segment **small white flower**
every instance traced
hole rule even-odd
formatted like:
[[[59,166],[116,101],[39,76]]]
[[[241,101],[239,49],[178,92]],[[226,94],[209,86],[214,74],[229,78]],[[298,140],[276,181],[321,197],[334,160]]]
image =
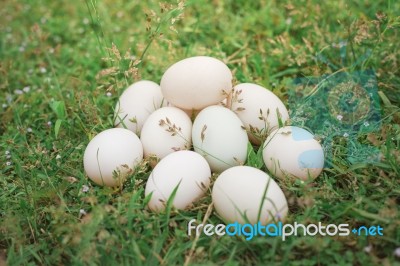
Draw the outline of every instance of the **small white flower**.
[[[46,73],[47,71],[48,70],[44,67],[40,67],[40,69],[39,69],[41,73]]]
[[[30,128],[27,128],[27,132],[30,133],[33,131],[32,128],[28,127]]]
[[[338,43],[338,47],[341,48],[347,45],[347,41],[342,41]]]
[[[5,153],[5,155],[10,155],[11,154],[9,150],[6,150]]]
[[[291,25],[292,23],[292,18],[287,18],[285,21],[286,26],[287,25]]]
[[[87,214],[87,213],[84,209],[80,209],[79,214],[82,216]]]
[[[85,193],[89,191],[89,186],[85,185],[83,185],[81,190],[84,194]]]
[[[7,108],[9,106],[6,104],[2,104],[2,108]]]
[[[107,92],[106,95],[107,97],[111,97],[112,95],[112,93],[111,92]]]
[[[83,24],[87,25],[88,23],[89,25],[90,20],[88,18],[84,18],[83,20]]]
[[[373,88],[375,85],[375,83],[373,82],[367,82],[364,86],[367,88]]]
[[[343,134],[343,137],[347,138],[348,136],[349,138],[349,134],[347,132]]]
[[[7,166],[10,166],[11,164],[10,160],[9,162],[8,160],[6,163]]]
[[[372,251],[372,245],[367,245],[369,246],[364,247],[364,252],[369,253]]]
[[[399,247],[395,249],[394,252],[394,256],[397,256],[395,257],[400,258],[400,247]]]
[[[369,126],[369,122],[367,120],[365,123],[364,121],[364,126],[368,127]]]
[[[339,116],[338,114],[336,118],[340,121],[343,119],[343,116],[339,114]]]
[[[27,93],[30,91],[30,86],[27,86],[23,88],[23,90],[26,94]]]
[[[14,90],[14,93],[18,95],[24,94],[23,93],[23,91],[18,89],[19,90]]]
[[[47,124],[49,127],[53,124],[52,123],[51,121],[48,121]]]
[[[56,157],[57,160],[61,159],[61,156],[58,154]]]

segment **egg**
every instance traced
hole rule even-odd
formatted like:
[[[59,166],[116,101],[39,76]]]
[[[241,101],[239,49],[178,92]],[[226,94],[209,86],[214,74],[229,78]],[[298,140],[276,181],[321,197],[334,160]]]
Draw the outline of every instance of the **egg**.
[[[155,82],[146,80],[142,80],[130,85],[121,95],[115,108],[115,126],[117,127],[124,128],[124,126],[139,136],[143,125],[149,115],[157,109],[167,105],[166,101],[163,97],[160,86]]]
[[[232,74],[228,67],[221,61],[212,57],[202,56],[197,56],[184,59],[170,66],[163,75],[160,84],[163,95],[173,105],[186,110],[200,110],[208,106],[217,104],[226,97],[227,94],[231,92],[232,88]]]
[[[245,126],[251,142],[256,145],[260,145],[269,133],[279,127],[278,116],[284,124],[289,118],[288,112],[282,101],[271,91],[259,85],[250,83],[242,83],[234,87],[233,95],[231,98],[231,108],[239,117]]]
[[[167,203],[176,188],[175,195],[173,199],[173,206],[178,209],[184,209],[188,207],[197,200],[203,196],[209,187],[210,183],[211,170],[206,160],[200,155],[192,151],[178,151],[168,155],[157,164],[151,173],[146,184],[145,193],[146,197],[152,193],[148,206],[152,211],[159,212],[165,209]]]
[[[225,222],[230,223],[237,222],[242,224],[247,223],[255,224],[259,222],[263,225],[273,221],[284,220],[288,211],[288,207],[286,198],[283,192],[276,182],[267,174],[259,169],[247,166],[235,166],[221,173],[216,180],[212,189],[212,198],[216,212],[220,215]]]
[[[143,150],[142,145],[138,137],[130,130],[119,128],[112,128],[101,132],[90,141],[85,150],[83,159],[85,172],[92,181],[99,185],[103,185],[113,187],[122,185],[128,175],[132,174],[136,165],[143,159]]]
[[[314,179],[322,172],[324,164],[324,152],[319,142],[315,140],[313,135],[305,129],[293,126],[287,126],[274,130],[266,140],[263,149],[263,159],[269,171],[274,175],[280,178],[284,178],[288,176],[299,178],[303,180]]]
[[[188,115],[183,111],[175,107],[164,107],[157,110],[150,115],[144,124],[141,133],[141,139],[144,151],[144,157],[158,160],[175,151],[190,149],[191,143],[192,122]]]
[[[242,123],[235,113],[225,107],[219,106],[209,106],[201,111],[197,116],[193,124],[192,134],[192,138],[194,150],[204,156],[204,157],[210,165],[213,172],[221,172],[231,167],[242,164],[246,161],[248,138],[246,132]]]

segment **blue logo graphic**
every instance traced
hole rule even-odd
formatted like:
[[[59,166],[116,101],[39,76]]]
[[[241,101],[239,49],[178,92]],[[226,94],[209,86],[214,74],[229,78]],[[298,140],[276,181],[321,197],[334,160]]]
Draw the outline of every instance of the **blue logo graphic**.
[[[381,124],[381,119],[376,77],[373,70],[349,71],[347,69],[354,69],[364,61],[371,54],[367,53],[351,66],[347,68],[343,66],[338,67],[329,62],[323,55],[318,54],[316,59],[326,64],[332,69],[332,73],[316,77],[305,77],[295,79],[289,92],[289,103],[292,125],[308,129],[320,139],[325,153],[325,167],[330,167],[332,162],[333,144],[338,137],[346,139],[346,158],[349,163],[367,163],[379,161],[380,152],[377,148],[360,142],[359,135],[379,131]],[[317,154],[303,154],[304,158],[299,158],[299,164],[304,163],[306,166],[313,156],[317,159]],[[294,139],[305,140],[311,137],[302,132],[294,132]],[[346,62],[346,44],[340,49],[341,61]]]
[[[300,154],[298,158],[298,163],[299,167],[304,168],[323,168],[324,164],[323,150],[309,150]]]

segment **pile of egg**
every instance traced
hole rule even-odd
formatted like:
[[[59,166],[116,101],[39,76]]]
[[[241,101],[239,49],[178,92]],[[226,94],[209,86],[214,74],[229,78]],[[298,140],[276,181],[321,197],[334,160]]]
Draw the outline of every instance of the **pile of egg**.
[[[84,169],[89,178],[98,185],[112,186],[121,186],[127,177],[133,174],[137,165],[144,159],[153,167],[145,188],[145,195],[150,197],[148,206],[152,211],[159,212],[164,210],[171,196],[173,206],[178,209],[187,209],[203,196],[210,187],[212,172],[218,175],[213,185],[211,196],[217,213],[226,222],[248,222],[265,224],[277,218],[284,219],[288,210],[287,201],[281,188],[269,174],[253,167],[245,166],[249,141],[254,145],[263,145],[263,159],[270,174],[278,178],[287,178],[314,179],[321,173],[325,161],[321,146],[307,130],[301,128],[282,125],[287,124],[289,117],[286,107],[278,97],[266,88],[252,83],[245,83],[233,86],[231,70],[221,61],[212,57],[198,56],[182,60],[169,67],[163,75],[159,85],[151,81],[139,81],[128,87],[120,97],[115,109],[115,127],[101,132],[90,141],[84,153]]]

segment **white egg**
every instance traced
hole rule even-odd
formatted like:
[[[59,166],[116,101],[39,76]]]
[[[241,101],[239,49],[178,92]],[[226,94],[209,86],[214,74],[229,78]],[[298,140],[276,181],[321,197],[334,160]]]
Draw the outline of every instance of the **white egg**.
[[[269,171],[274,175],[280,178],[284,178],[287,176],[293,176],[304,180],[316,178],[322,171],[324,164],[324,155],[323,150],[320,144],[311,133],[304,129],[293,126],[286,126],[273,131],[264,143],[263,159]]]
[[[290,118],[288,112],[282,101],[271,91],[259,85],[250,83],[244,83],[235,86],[233,95],[231,101],[231,108],[238,116],[245,125],[251,142],[256,145],[260,145],[269,133],[279,127],[278,116],[283,123]]]
[[[143,150],[142,145],[138,137],[132,132],[126,129],[118,128],[113,128],[104,131],[95,136],[89,143],[86,148],[84,155],[84,169],[89,178],[98,185],[112,186],[120,186],[129,174],[133,173],[135,167],[143,158]]]
[[[227,93],[230,93],[232,89],[232,74],[228,67],[221,61],[212,57],[202,56],[197,56],[184,59],[174,64],[168,68],[162,77],[160,85],[163,94],[166,99],[175,106],[187,110],[200,110],[211,105],[217,104],[226,97]]]
[[[157,110],[150,115],[143,126],[141,133],[141,139],[144,151],[144,155],[146,158],[153,157],[153,159],[161,159],[169,154],[178,150],[183,150],[190,149],[191,145],[191,140],[192,122],[188,115],[183,111],[175,107],[164,107]]]
[[[158,212],[164,210],[167,203],[176,188],[176,193],[173,199],[173,206],[178,209],[185,209],[205,194],[210,184],[211,171],[207,162],[201,155],[191,151],[179,151],[168,155],[158,163],[151,173],[147,182],[145,190],[145,195],[148,196],[151,192],[152,195],[148,205],[151,210]]]
[[[229,169],[220,174],[213,185],[212,194],[212,198],[216,212],[228,223],[237,222],[242,224],[247,223],[255,224],[259,222],[264,225],[271,222],[285,219],[288,211],[288,207],[286,198],[283,192],[276,182],[264,172],[256,168],[245,166],[238,166]]]
[[[115,109],[115,126],[117,127],[124,128],[124,125],[130,130],[139,135],[143,125],[149,115],[157,109],[167,105],[167,101],[163,99],[160,86],[156,83],[151,81],[143,80],[130,85],[121,95]]]
[[[213,172],[221,172],[231,167],[239,165],[246,162],[248,138],[241,121],[231,110],[221,106],[211,106],[202,110],[197,116],[194,122],[192,132],[192,138],[194,150],[204,156],[210,165]]]

